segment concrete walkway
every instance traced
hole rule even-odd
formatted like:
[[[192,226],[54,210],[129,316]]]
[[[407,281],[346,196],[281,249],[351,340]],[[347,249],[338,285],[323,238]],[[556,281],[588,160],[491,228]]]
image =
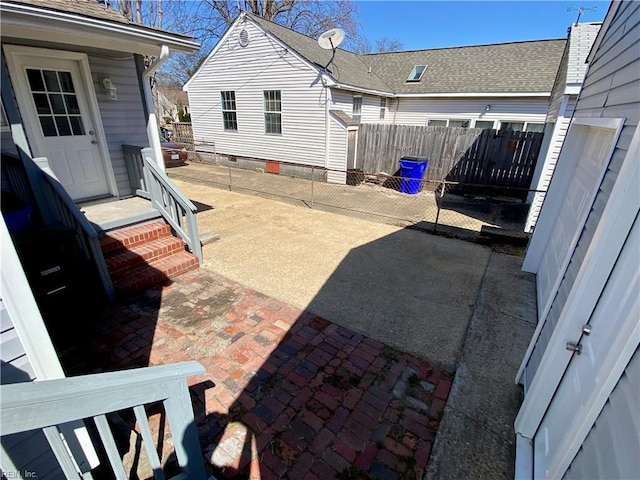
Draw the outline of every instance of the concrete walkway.
[[[204,267],[258,291],[306,310],[358,332],[451,370],[457,365],[464,337],[491,250],[486,247],[459,240],[445,239],[413,230],[320,211],[254,196],[225,191],[211,186],[174,179],[179,188],[203,210],[197,215],[200,232],[214,231],[220,235],[220,240],[204,247]]]

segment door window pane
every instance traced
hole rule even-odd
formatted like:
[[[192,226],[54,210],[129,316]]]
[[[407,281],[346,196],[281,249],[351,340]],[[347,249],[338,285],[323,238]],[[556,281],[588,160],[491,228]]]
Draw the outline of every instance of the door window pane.
[[[41,116],[40,121],[44,137],[57,136],[57,132],[53,118],[54,117],[48,116]]]
[[[69,122],[66,116],[56,116],[55,119],[59,134],[59,136],[68,136],[72,135],[71,126],[70,128]]]
[[[58,74],[62,91],[68,93],[73,93],[75,92],[72,81],[71,76],[69,72],[58,72]]]
[[[449,127],[457,127],[468,128],[470,123],[470,120],[449,120]]]
[[[59,136],[84,135],[85,131],[77,97],[75,93],[70,72],[58,72],[51,70],[26,69],[27,75],[36,113],[38,115],[44,136]]]
[[[50,94],[49,97],[51,104],[52,109],[54,114],[65,114],[66,112],[64,103],[63,96],[59,94]]]
[[[43,74],[47,91],[54,92],[60,92],[60,87],[58,81],[57,74],[55,71],[45,70],[44,69]]]
[[[40,70],[31,69],[27,69],[27,75],[31,90],[34,91],[45,91],[44,84]]]
[[[524,122],[516,122],[502,121],[501,123],[500,130],[524,131]]]
[[[79,114],[80,112],[76,96],[74,95],[65,95],[65,101],[67,109],[68,114]]]
[[[70,116],[69,119],[72,129],[74,135],[83,135],[85,134],[83,126],[81,117],[77,116]]]
[[[447,121],[445,120],[430,119],[429,121],[428,119],[428,126],[446,127],[447,125]]]
[[[526,127],[526,132],[535,132],[540,133],[544,131],[544,124],[540,123],[528,123]]]
[[[46,94],[33,94],[33,97],[37,113],[40,114],[49,114],[51,113],[49,104],[48,99]]]

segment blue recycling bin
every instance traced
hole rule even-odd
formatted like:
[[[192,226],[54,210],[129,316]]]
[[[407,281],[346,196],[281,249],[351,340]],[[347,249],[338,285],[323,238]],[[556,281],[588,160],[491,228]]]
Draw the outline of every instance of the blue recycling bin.
[[[428,163],[428,159],[423,159],[416,157],[403,157],[399,160],[401,177],[400,182],[400,193],[417,194],[420,190],[421,181],[425,174]]]

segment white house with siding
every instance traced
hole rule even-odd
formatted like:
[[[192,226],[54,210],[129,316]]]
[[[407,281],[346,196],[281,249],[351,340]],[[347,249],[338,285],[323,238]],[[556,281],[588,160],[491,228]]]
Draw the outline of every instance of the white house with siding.
[[[524,384],[525,398],[514,424],[517,438],[516,478],[640,478],[640,321],[640,161],[640,76],[640,3],[633,1],[612,2],[589,56],[586,77],[545,199],[523,265],[523,270],[537,274],[538,324],[515,381]]]
[[[188,93],[194,137],[214,143],[216,152],[225,155],[319,166],[343,172],[353,166],[346,159],[354,157],[347,147],[348,135],[336,132],[339,138],[331,138],[336,118],[329,113],[339,109],[358,123],[378,123],[467,127],[542,131],[554,82],[566,43],[563,39],[364,55],[337,49],[330,65],[332,52],[320,48],[315,40],[248,13],[241,13],[184,88]],[[346,178],[344,174],[335,173],[334,179]],[[337,148],[336,142],[346,146]]]
[[[540,151],[530,189],[539,191],[530,195],[527,201],[531,204],[525,224],[525,232],[533,231],[561,149],[563,144],[587,68],[586,59],[601,27],[601,23],[583,23],[572,25],[569,29],[568,41],[553,89],[545,124],[545,134],[542,147]]]

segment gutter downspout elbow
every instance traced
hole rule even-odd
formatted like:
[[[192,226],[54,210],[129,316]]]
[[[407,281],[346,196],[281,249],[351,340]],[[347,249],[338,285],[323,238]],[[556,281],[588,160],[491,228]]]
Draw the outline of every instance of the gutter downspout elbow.
[[[154,152],[157,165],[164,173],[165,168],[159,136],[158,124],[154,106],[152,93],[149,79],[155,72],[170,56],[170,51],[168,45],[162,45],[159,57],[155,59],[143,73],[143,82],[144,96],[149,114],[147,122],[147,134],[150,145]]]

